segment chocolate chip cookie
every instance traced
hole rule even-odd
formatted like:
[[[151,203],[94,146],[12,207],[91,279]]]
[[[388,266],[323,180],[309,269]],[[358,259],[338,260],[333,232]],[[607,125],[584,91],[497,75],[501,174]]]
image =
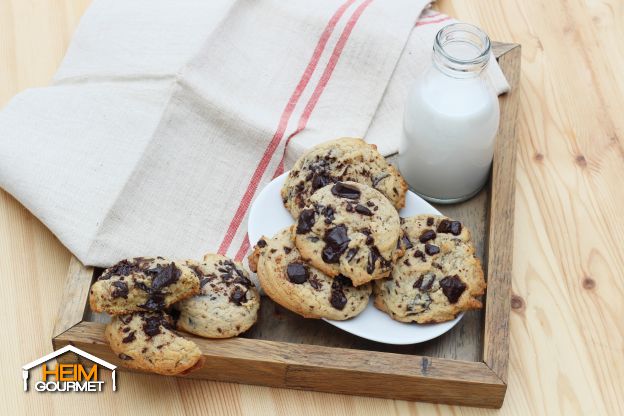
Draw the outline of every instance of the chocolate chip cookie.
[[[257,273],[262,287],[267,295],[278,304],[306,318],[325,318],[335,320],[344,320],[354,317],[364,310],[367,305],[372,289],[370,283],[354,287],[349,279],[341,275],[331,278],[319,270],[308,264],[303,260],[294,244],[293,239],[294,225],[281,231],[271,239],[263,238],[259,240],[249,258],[250,268]]]
[[[131,259],[123,260],[112,267],[106,269],[92,286],[90,292],[90,308],[96,312],[105,312],[112,315],[125,314],[138,311],[153,311],[162,310],[179,301],[199,293],[200,285],[199,276],[182,262],[173,262],[160,257],[154,258],[140,257]]]
[[[480,261],[475,255],[475,251],[469,230],[459,222],[442,216],[419,215],[402,220],[403,237],[402,244],[406,249],[405,254],[397,261],[390,278],[375,282],[374,290],[376,307],[390,315],[393,319],[403,322],[431,323],[451,320],[462,311],[481,308],[483,304],[475,297],[483,295],[486,285]]]
[[[173,330],[173,320],[163,312],[140,312],[132,314],[113,316],[105,331],[105,336],[109,343],[112,350],[123,361],[125,366],[136,369],[167,375],[185,374],[203,366],[204,359],[199,348],[195,343],[176,334]]]
[[[178,328],[196,335],[209,338],[226,338],[233,337],[249,329],[256,321],[260,302],[260,298],[243,265],[224,256],[216,254],[205,254],[203,262],[187,261],[186,265],[194,271],[200,278],[200,293],[175,304],[174,308],[180,312],[177,322]]]
[[[397,210],[403,207],[405,203],[405,195],[408,188],[406,183],[396,168],[388,164],[381,154],[376,150],[376,146],[367,143],[360,139],[352,138],[342,138],[317,145],[311,149],[297,160],[289,174],[281,191],[281,195],[285,206],[295,219],[299,217],[300,213],[308,203],[310,196],[317,190],[329,184],[339,181],[351,181],[361,183],[374,188],[386,196]]]
[[[331,277],[341,274],[351,279],[354,285],[358,286],[376,279],[387,277],[391,272],[393,263],[403,252],[400,242],[401,229],[399,215],[388,199],[378,191],[366,185],[353,182],[336,182],[319,189],[309,198],[308,203],[301,212],[297,223],[295,235],[295,244],[302,256],[315,267]]]

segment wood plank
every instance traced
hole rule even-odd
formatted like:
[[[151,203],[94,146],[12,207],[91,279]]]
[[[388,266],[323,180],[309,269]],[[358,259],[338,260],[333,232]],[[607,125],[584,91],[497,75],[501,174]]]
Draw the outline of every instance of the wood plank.
[[[509,321],[513,256],[513,244],[515,196],[516,137],[515,133],[519,99],[518,89],[520,73],[520,59],[521,49],[518,45],[499,58],[499,63],[513,91],[500,98],[501,112],[501,121],[495,149],[494,160],[492,169],[489,217],[488,243],[486,248],[488,285],[486,301],[483,360],[506,383],[509,352]]]
[[[337,393],[461,404],[488,407],[501,407],[507,386],[483,363],[458,361],[416,356],[410,356],[307,345],[237,338],[222,340],[209,340],[188,336],[197,343],[206,358],[206,363],[202,369],[182,377],[229,381],[250,384],[258,384],[284,388],[305,389]],[[54,339],[56,349],[70,343],[95,355],[123,368],[124,362],[114,355],[104,339],[104,323],[82,322]]]
[[[518,46],[518,44],[512,43],[508,43],[496,41],[492,41],[491,46],[492,52],[497,59],[501,57],[503,55],[514,49]]]
[[[94,269],[91,267],[85,267],[76,257],[72,256],[70,262],[67,275],[67,279],[62,294],[61,303],[57,314],[52,337],[56,337],[83,320],[85,312],[88,306],[88,301],[89,289],[92,281]]]

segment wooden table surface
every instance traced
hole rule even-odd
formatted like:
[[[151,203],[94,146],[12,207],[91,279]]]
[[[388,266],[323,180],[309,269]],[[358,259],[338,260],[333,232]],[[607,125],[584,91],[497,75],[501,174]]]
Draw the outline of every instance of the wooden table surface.
[[[435,7],[458,18],[481,26],[495,39],[523,44],[518,135],[518,154],[510,360],[509,387],[501,414],[597,414],[624,415],[624,75],[624,2],[617,0],[485,1],[463,0],[440,0]],[[70,254],[44,226],[10,196],[0,190],[0,298],[4,306],[3,327],[6,338],[0,347],[1,414],[32,412],[42,414],[115,414],[127,412],[157,414],[355,414],[489,414],[497,411],[295,391],[223,383],[192,381],[125,373],[118,377],[119,391],[94,394],[23,394],[20,366],[51,351],[50,339]],[[25,88],[47,85],[63,56],[74,29],[90,0],[0,0],[0,106]]]

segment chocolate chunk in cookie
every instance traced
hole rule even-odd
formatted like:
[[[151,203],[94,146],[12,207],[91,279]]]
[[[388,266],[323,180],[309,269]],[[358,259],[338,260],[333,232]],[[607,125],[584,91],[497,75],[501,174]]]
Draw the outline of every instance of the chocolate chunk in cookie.
[[[449,220],[445,219],[445,220],[440,221],[437,228],[437,232],[442,233],[450,233],[456,236],[460,236],[462,229],[462,224],[458,221]]]
[[[331,188],[331,193],[335,196],[342,198],[345,198],[353,200],[358,200],[361,194],[358,188],[354,186],[351,186],[342,182],[338,182],[333,186]]]
[[[325,245],[322,251],[322,258],[325,263],[338,263],[341,255],[345,252],[350,241],[348,235],[346,226],[340,225],[326,231],[323,240]]]
[[[309,277],[308,266],[301,263],[297,262],[295,263],[288,264],[287,269],[287,274],[289,281],[295,284],[302,284],[306,282]]]
[[[444,295],[448,298],[449,302],[453,304],[457,302],[465,290],[466,286],[459,277],[457,274],[453,276],[447,276],[440,280],[440,286],[442,287]]]
[[[307,209],[302,211],[299,217],[297,225],[297,234],[305,234],[309,233],[316,220],[316,213],[314,209]]]

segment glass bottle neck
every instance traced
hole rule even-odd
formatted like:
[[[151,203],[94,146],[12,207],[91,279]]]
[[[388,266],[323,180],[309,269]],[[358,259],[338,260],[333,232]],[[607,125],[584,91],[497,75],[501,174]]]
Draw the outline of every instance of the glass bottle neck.
[[[491,45],[489,37],[485,33],[475,26],[464,23],[456,23],[447,26],[441,29],[436,36],[433,48],[433,64],[439,71],[448,76],[455,78],[470,78],[477,77],[486,67],[490,58]]]

